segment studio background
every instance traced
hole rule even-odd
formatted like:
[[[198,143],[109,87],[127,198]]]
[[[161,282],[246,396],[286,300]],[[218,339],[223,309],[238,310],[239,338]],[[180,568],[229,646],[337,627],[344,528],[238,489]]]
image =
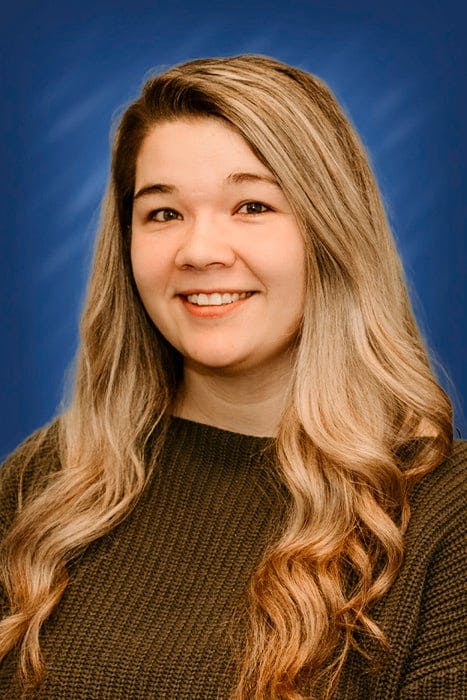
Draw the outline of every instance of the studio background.
[[[464,359],[467,332],[466,311],[466,175],[465,22],[460,9],[450,2],[302,2],[175,2],[104,2],[100,0],[61,3],[20,1],[3,11],[0,32],[1,59],[0,156],[1,196],[0,329],[0,378],[1,384],[0,457],[6,456],[26,435],[52,418],[59,409],[66,369],[70,366],[78,343],[78,323],[91,259],[93,242],[108,170],[110,126],[126,104],[137,95],[144,78],[175,63],[198,57],[258,53],[270,55],[312,72],[326,81],[350,116],[369,152],[404,265],[417,318],[428,343],[440,380],[454,402],[456,434],[467,435],[464,401],[467,394],[467,375]]]

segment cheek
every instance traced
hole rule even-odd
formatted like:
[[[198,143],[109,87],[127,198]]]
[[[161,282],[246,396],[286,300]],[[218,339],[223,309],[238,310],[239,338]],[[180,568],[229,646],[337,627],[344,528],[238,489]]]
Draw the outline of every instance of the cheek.
[[[278,240],[276,244],[265,249],[262,258],[262,262],[265,278],[269,280],[270,287],[281,294],[285,294],[289,299],[293,298],[297,299],[303,299],[306,273],[305,250],[302,240],[297,234],[288,236]]]
[[[142,297],[163,288],[165,282],[168,274],[168,264],[165,258],[155,247],[132,242],[131,249],[131,260],[133,275],[138,289]]]
[[[164,308],[160,301],[164,299],[165,282],[167,275],[164,270],[163,262],[159,255],[154,255],[154,251],[145,251],[140,247],[134,246],[131,250],[131,260],[133,275],[137,290],[142,304],[155,326],[165,335],[163,327],[164,314],[163,312]]]
[[[305,286],[306,272],[305,245],[299,232],[297,232],[290,243],[289,253],[284,253],[284,267],[287,272],[287,276],[291,284],[296,288],[296,295],[303,299]]]
[[[295,330],[300,323],[303,316],[305,303],[306,269],[306,265],[304,248],[299,242],[294,242],[288,249],[284,248],[282,255],[282,265],[278,271],[277,286],[278,297],[276,301],[281,317],[288,325],[291,330]]]

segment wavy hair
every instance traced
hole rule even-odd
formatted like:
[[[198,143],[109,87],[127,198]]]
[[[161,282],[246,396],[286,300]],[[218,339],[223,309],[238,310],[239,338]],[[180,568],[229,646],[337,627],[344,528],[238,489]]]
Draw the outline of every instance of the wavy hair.
[[[3,545],[1,577],[11,605],[11,612],[0,624],[0,658],[19,645],[19,671],[26,686],[40,683],[45,671],[39,644],[39,628],[59,603],[68,581],[67,565],[87,544],[108,532],[129,513],[149,479],[148,464],[154,464],[163,442],[168,415],[182,376],[182,357],[162,337],[147,315],[136,290],[130,260],[131,221],[136,158],[144,138],[158,122],[182,118],[219,118],[235,128],[279,181],[299,223],[305,242],[307,273],[306,302],[288,402],[275,441],[278,471],[291,496],[290,512],[276,541],[268,548],[250,583],[248,594],[248,632],[239,666],[235,700],[277,698],[331,697],[351,647],[365,653],[357,639],[370,639],[377,649],[387,642],[371,616],[371,605],[389,589],[400,567],[412,485],[441,461],[452,445],[452,404],[436,380],[411,308],[401,265],[364,147],[329,89],[318,77],[263,55],[190,60],[148,80],[139,98],[125,110],[115,133],[110,180],[103,205],[100,228],[81,327],[73,394],[59,421],[60,468],[41,491],[25,499]],[[425,433],[415,457],[403,447]]]

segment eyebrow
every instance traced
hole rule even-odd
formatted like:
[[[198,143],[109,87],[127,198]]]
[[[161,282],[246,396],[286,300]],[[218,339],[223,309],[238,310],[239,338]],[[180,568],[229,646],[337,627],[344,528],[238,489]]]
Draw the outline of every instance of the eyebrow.
[[[245,182],[264,182],[280,188],[279,182],[271,175],[245,172],[235,172],[229,174],[224,181],[228,184],[241,184]],[[137,191],[133,198],[135,200],[141,197],[158,193],[167,194],[179,191],[177,187],[169,184],[158,183],[144,186]]]

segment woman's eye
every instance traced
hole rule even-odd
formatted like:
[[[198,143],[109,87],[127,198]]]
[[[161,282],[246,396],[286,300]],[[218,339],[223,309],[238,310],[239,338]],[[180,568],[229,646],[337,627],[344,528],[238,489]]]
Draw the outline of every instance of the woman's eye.
[[[148,216],[148,220],[152,221],[161,222],[165,222],[170,221],[174,219],[179,218],[179,213],[175,210],[168,208],[162,208],[157,210],[152,211]]]
[[[265,212],[269,210],[269,208],[261,202],[251,201],[253,202],[248,202],[244,204],[240,207],[238,211],[239,213],[254,214],[260,214]],[[241,210],[246,209],[246,212]]]

